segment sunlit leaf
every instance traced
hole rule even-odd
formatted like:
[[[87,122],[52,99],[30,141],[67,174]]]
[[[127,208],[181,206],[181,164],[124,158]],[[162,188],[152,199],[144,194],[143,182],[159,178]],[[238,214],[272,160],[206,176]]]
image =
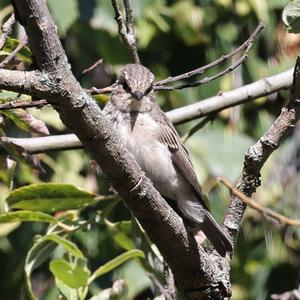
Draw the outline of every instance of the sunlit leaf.
[[[20,41],[16,39],[12,38],[8,37],[10,38],[7,38],[3,48],[0,54],[1,55],[8,55],[19,45]],[[31,63],[32,62],[31,57],[32,57],[32,53],[30,49],[26,46],[25,46],[17,53],[16,57],[22,61],[27,63]]]
[[[26,258],[25,263],[25,267],[26,283],[30,298],[35,300],[36,299],[34,295],[32,290],[30,277],[33,271],[34,270],[39,267],[42,263],[46,261],[56,247],[59,245],[63,247],[65,251],[66,251],[77,258],[83,258],[83,255],[76,245],[70,241],[58,235],[54,234],[49,234],[42,237],[38,238],[33,246],[29,251]]]
[[[41,212],[27,211],[23,210],[25,211],[10,212],[6,213],[1,213],[0,216],[0,223],[22,222],[38,222],[53,223],[57,223],[57,219],[56,219],[50,215]]]
[[[141,250],[133,249],[134,250],[130,250],[116,257],[110,261],[101,266],[93,273],[89,279],[89,283],[96,279],[97,278],[111,271],[123,263],[132,258],[139,257],[143,258],[145,257],[143,252]]]
[[[9,195],[6,200],[11,208],[20,209],[36,210],[46,212],[51,212],[82,208],[87,205],[95,203],[94,199],[95,195],[91,193],[78,189],[72,185],[67,184],[45,183],[39,184],[34,184],[26,186],[13,190]]]
[[[64,283],[65,284],[72,288],[78,288],[86,285],[89,277],[90,272],[87,268],[86,263],[86,259],[81,257],[82,258],[78,258],[72,263],[70,263],[63,259],[58,259],[51,261],[50,265],[50,269],[54,276]]]
[[[295,33],[299,33],[300,31],[300,0],[295,0],[291,2],[286,6],[285,7],[282,14],[282,19],[285,24],[287,27],[288,32]]]
[[[78,5],[76,0],[63,0],[65,1],[57,0],[48,0],[47,3],[49,6],[57,25],[58,25],[59,33],[64,36],[71,25],[75,22],[79,15]]]

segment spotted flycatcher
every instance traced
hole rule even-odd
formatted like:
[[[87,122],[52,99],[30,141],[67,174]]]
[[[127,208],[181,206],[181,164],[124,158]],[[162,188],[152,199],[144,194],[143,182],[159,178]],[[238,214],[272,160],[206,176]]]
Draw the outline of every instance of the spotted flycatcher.
[[[113,88],[111,98],[104,109],[104,113],[113,123],[115,128],[119,133],[124,144],[160,193],[179,214],[182,218],[190,224],[197,224],[221,256],[225,256],[227,252],[232,252],[232,245],[224,233],[209,212],[202,195],[193,166],[186,148],[181,141],[175,128],[156,102],[153,86],[154,76],[147,68],[138,64],[128,64],[121,72]]]

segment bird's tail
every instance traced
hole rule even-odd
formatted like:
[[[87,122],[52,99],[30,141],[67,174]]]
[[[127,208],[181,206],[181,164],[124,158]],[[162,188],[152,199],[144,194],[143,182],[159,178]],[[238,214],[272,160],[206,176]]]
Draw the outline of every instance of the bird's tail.
[[[225,257],[227,251],[228,252],[232,252],[233,250],[233,246],[220,227],[207,210],[204,210],[204,217],[202,222],[198,223],[201,229],[218,253],[223,257]]]

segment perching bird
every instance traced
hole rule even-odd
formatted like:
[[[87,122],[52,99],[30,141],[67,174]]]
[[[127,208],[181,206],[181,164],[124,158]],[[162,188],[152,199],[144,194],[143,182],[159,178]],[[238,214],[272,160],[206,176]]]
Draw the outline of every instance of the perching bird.
[[[225,256],[227,252],[232,252],[232,245],[219,226],[210,214],[201,194],[196,175],[187,150],[182,143],[176,130],[170,121],[155,101],[155,96],[153,87],[154,79],[154,75],[145,67],[139,64],[127,64],[121,72],[113,89],[111,98],[104,108],[104,113],[113,123],[115,128],[119,133],[123,141],[129,152],[133,154],[137,162],[146,174],[153,181],[154,186],[165,199],[170,203],[172,207],[176,206],[179,213],[185,220],[189,220],[189,223],[196,223],[204,233],[221,256]]]

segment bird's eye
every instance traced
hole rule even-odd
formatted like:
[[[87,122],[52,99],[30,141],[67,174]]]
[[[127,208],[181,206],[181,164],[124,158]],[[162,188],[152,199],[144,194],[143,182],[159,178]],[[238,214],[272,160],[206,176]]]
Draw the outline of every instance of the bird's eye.
[[[151,84],[144,93],[145,95],[150,93],[153,88],[153,85]]]
[[[131,89],[130,88],[126,81],[124,80],[122,83],[123,88],[126,92],[130,92]]]

